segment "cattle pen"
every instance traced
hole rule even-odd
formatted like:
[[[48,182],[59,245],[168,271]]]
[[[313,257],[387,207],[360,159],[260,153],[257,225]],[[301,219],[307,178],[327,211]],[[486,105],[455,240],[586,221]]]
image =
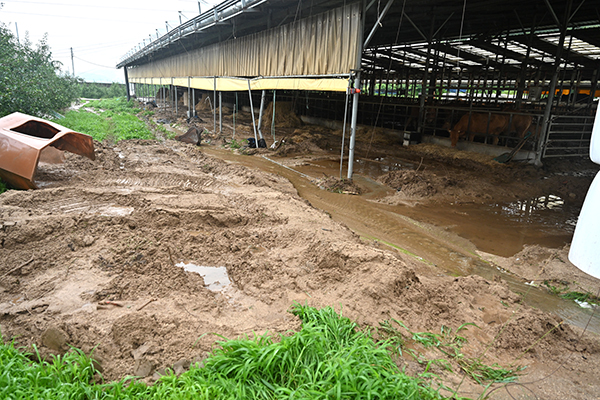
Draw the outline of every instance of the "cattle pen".
[[[222,106],[250,108],[261,120],[265,102],[291,102],[294,112],[310,122],[332,120],[349,123],[348,178],[352,177],[356,128],[360,124],[397,131],[399,145],[423,141],[451,145],[450,131],[466,114],[468,135],[458,143],[458,147],[497,155],[515,147],[527,133],[527,140],[516,158],[540,164],[547,157],[588,157],[592,125],[600,89],[598,84],[600,59],[600,12],[596,3],[589,1],[534,0],[529,2],[490,0],[454,2],[437,0],[303,1],[279,0],[228,0],[172,29],[162,36],[137,46],[123,57],[117,66],[124,69],[129,95],[158,98],[163,105],[176,108],[180,100],[193,116],[198,101],[206,101],[214,112],[213,130],[220,131]],[[493,118],[502,118],[505,127],[494,134],[490,126]],[[488,122],[474,127],[473,113],[488,115]],[[525,131],[519,132],[514,122],[527,119]],[[254,132],[257,141],[263,137],[260,128]]]

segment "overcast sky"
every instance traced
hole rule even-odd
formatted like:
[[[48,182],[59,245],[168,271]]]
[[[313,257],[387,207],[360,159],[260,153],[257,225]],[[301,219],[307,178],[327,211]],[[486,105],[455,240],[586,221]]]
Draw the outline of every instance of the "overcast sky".
[[[27,34],[31,42],[35,44],[47,33],[48,41],[54,59],[62,62],[64,71],[72,72],[71,52],[70,48],[73,48],[75,74],[87,81],[96,82],[124,82],[124,74],[122,69],[117,70],[115,66],[126,53],[144,40],[148,42],[150,34],[155,40],[157,28],[160,37],[166,33],[166,20],[171,28],[179,25],[179,10],[183,14],[182,23],[198,15],[198,0],[45,0],[0,0],[0,21],[16,34],[23,40]],[[201,0],[201,7],[203,12],[222,1],[216,0]]]

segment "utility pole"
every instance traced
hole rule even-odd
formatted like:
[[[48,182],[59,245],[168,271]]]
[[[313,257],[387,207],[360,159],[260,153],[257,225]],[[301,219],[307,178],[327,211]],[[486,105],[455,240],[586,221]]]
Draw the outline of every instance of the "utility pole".
[[[71,46],[70,50],[71,52],[72,68],[72,75],[75,76],[74,65],[74,60],[73,49]]]
[[[199,0],[198,3],[199,14],[202,14],[201,8],[201,4]]]
[[[17,22],[15,22],[15,27],[17,38],[18,43],[20,44],[20,42],[18,30]]]

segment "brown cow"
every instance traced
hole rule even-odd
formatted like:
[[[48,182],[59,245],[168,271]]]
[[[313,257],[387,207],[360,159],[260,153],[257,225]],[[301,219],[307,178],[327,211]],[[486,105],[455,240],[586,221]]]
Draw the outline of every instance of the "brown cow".
[[[516,136],[522,139],[525,135],[525,134],[529,129],[531,125],[532,121],[532,115],[525,115],[513,114],[511,119],[510,128],[507,133],[516,133]],[[506,117],[510,119],[510,115]]]
[[[475,134],[489,134],[494,135],[493,142],[495,146],[498,142],[498,135],[503,132],[505,132],[508,125],[509,116],[495,113],[471,113],[470,116],[470,118],[468,113],[463,115],[459,121],[450,132],[451,146],[455,147],[458,141],[459,137],[464,136],[468,130],[469,136],[469,140],[473,141]]]

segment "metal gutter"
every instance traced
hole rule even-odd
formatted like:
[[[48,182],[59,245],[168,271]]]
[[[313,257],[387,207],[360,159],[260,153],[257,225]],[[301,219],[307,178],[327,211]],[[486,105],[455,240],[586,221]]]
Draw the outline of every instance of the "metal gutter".
[[[117,65],[117,68],[122,68],[171,44],[178,40],[207,29],[230,19],[257,6],[269,0],[226,0],[212,9],[203,13],[171,30],[161,37],[147,45],[138,51],[126,54]]]

